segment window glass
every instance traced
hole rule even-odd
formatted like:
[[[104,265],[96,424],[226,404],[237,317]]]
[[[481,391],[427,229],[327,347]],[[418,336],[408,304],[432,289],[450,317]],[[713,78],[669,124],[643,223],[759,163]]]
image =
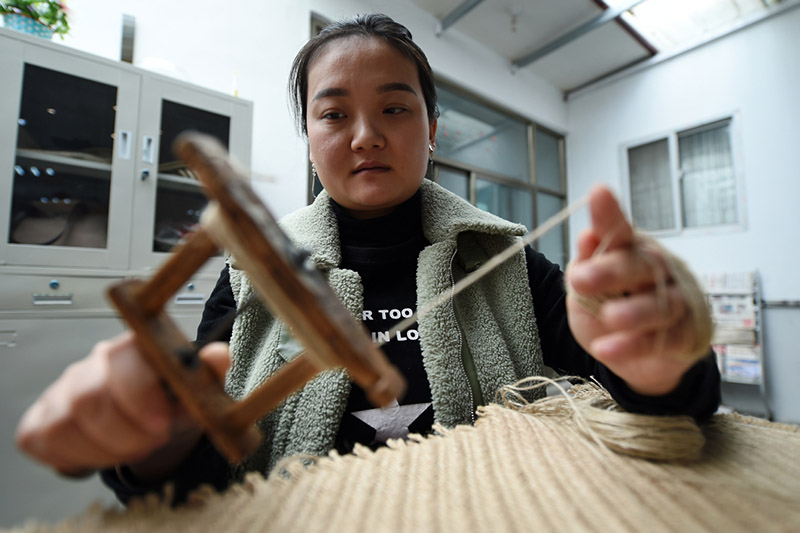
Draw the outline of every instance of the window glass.
[[[733,165],[729,129],[729,120],[696,130],[678,134],[681,176],[681,190],[683,206],[683,222],[685,227],[694,227],[731,224],[738,222],[737,198],[736,183]]]
[[[437,155],[449,159],[471,166],[495,172],[526,183],[530,182],[530,164],[528,154],[527,129],[526,124],[507,115],[444,89],[438,88],[440,113],[437,135]]]
[[[639,228],[646,231],[655,231],[675,228],[674,204],[672,197],[672,184],[669,161],[669,143],[667,138],[628,149],[628,159],[632,216],[634,224]]]
[[[536,175],[536,181],[539,186],[558,191],[563,191],[561,158],[559,146],[559,139],[555,136],[548,133],[537,128],[535,133]]]
[[[551,262],[559,264],[563,270],[565,268],[567,257],[565,246],[565,228],[564,224],[559,224],[537,240],[537,250],[543,253]],[[544,193],[537,193],[537,226],[543,223],[563,209],[564,205],[564,200],[560,197]]]
[[[440,166],[438,169],[438,183],[443,187],[456,194],[469,202],[469,177],[465,172],[455,170]]]
[[[476,181],[476,206],[484,210],[510,221],[523,224],[528,228],[533,228],[533,193],[527,190],[520,189],[493,182],[479,177]]]

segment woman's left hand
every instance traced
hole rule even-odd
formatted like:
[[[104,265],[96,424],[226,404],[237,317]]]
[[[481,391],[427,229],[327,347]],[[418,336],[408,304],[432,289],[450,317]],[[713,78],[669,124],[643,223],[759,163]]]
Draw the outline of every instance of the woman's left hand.
[[[634,249],[634,232],[611,192],[603,187],[597,187],[590,194],[591,227],[579,235],[577,257],[567,270],[566,279],[575,291],[568,291],[567,306],[570,327],[576,339],[585,350],[621,378],[638,394],[660,395],[672,392],[693,362],[682,356],[691,350],[696,338],[696,329],[690,317],[685,299],[665,268],[666,293],[656,291],[657,280],[653,262],[663,263],[657,251],[648,250],[649,260]],[[586,298],[605,298],[596,313],[584,306],[575,292]],[[595,253],[602,242],[602,253]]]

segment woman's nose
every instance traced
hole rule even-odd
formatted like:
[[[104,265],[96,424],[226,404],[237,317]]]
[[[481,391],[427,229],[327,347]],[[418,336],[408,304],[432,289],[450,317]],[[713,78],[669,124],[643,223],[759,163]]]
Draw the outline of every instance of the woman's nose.
[[[351,142],[351,149],[354,151],[369,149],[382,148],[385,144],[385,139],[379,125],[368,117],[361,117],[355,121],[353,136]]]

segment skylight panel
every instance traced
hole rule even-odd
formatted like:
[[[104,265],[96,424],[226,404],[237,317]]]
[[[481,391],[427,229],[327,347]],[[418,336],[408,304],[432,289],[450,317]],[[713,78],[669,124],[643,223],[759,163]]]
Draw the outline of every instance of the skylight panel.
[[[765,14],[772,6],[782,3],[783,0],[646,0],[622,15],[621,18],[630,25],[661,52],[693,45],[713,36],[731,29],[748,20]],[[628,2],[620,0],[606,2],[613,8],[621,6]]]

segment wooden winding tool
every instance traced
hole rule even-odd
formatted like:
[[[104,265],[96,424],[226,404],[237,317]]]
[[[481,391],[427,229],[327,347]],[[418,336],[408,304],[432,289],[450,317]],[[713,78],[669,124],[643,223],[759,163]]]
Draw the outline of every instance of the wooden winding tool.
[[[216,447],[232,462],[238,462],[257,449],[261,437],[254,423],[323,369],[343,366],[375,405],[386,405],[403,394],[405,383],[403,378],[371,340],[365,329],[349,314],[304,252],[293,245],[249,185],[246,177],[231,160],[223,146],[214,138],[198,133],[184,133],[175,142],[175,152],[197,175],[209,200],[200,229],[191,235],[149,281],[127,280],[110,287],[109,296],[135,334],[144,356],[196,420],[200,422]],[[187,358],[195,349],[162,309],[172,296],[219,248],[228,250],[247,273],[258,295],[273,314],[285,322],[308,350],[279,370],[250,395],[238,402],[228,396],[211,370],[195,358]]]

